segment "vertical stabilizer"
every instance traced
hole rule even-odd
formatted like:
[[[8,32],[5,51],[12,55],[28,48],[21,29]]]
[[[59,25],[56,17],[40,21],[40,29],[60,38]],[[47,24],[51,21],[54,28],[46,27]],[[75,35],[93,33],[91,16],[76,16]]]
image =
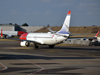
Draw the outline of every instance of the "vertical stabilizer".
[[[59,34],[68,35],[69,37],[69,28],[71,15],[71,11],[69,11],[66,17],[62,27],[60,31],[56,32]]]
[[[1,30],[1,39],[3,37],[2,28]]]
[[[100,31],[100,30],[99,30],[96,35],[95,37],[97,37]]]

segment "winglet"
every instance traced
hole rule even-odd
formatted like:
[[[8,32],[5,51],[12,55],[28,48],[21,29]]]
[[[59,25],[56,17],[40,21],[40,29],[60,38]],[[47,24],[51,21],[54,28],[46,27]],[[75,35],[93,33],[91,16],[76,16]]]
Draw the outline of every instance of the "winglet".
[[[99,30],[96,35],[95,37],[97,37],[100,31],[100,30]]]
[[[2,28],[1,30],[1,39],[3,37]]]
[[[70,16],[71,12],[71,11],[69,11],[68,13]]]

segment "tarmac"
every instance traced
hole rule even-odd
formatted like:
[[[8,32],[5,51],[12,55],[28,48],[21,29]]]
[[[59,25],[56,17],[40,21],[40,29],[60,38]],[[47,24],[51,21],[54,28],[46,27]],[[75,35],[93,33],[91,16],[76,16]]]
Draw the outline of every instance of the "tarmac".
[[[48,46],[40,46],[40,48],[38,49],[34,49],[32,45],[29,47],[21,47],[19,43],[21,42],[17,41],[10,41],[0,40],[0,75],[100,75],[100,46],[56,46],[52,49],[49,49]]]

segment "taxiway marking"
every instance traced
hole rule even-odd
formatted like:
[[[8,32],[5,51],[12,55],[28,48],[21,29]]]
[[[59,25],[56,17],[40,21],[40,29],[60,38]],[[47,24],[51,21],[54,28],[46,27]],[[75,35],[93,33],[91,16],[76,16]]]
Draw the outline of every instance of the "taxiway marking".
[[[18,57],[14,57],[18,59],[19,59],[28,63],[30,63],[40,68],[42,69],[40,69],[34,73],[29,74],[27,75],[32,75],[40,72],[44,70],[45,68],[35,63],[31,62],[27,60],[22,59]]]
[[[6,70],[8,68],[6,66],[1,63],[0,64],[3,68],[4,69],[0,69],[0,71]]]

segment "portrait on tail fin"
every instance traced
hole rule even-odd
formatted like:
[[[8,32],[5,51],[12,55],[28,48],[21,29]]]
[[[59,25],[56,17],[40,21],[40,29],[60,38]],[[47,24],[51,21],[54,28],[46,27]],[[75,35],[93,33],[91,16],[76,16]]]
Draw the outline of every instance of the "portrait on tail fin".
[[[69,11],[66,17],[62,27],[61,30],[58,31],[57,34],[62,34],[66,35],[67,33],[67,36],[70,32],[69,31],[70,20],[71,16],[71,11]]]

